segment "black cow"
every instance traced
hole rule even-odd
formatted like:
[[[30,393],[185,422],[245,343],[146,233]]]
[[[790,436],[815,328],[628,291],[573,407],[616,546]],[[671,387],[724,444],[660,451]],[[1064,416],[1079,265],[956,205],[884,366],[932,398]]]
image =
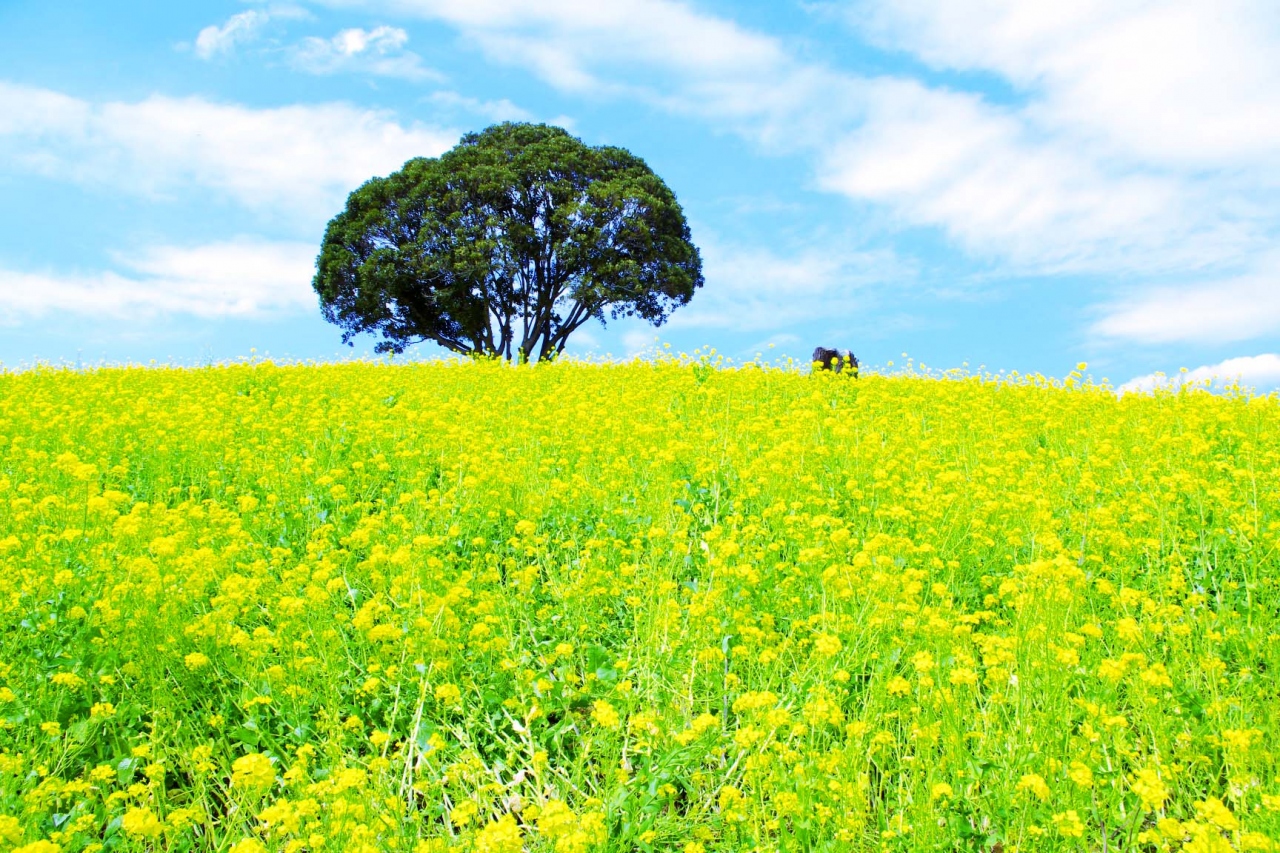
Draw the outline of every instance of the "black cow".
[[[859,363],[855,355],[849,350],[843,350],[831,349],[820,346],[814,350],[811,362],[822,364],[820,369],[831,370],[839,374],[847,364],[854,378],[858,376]]]

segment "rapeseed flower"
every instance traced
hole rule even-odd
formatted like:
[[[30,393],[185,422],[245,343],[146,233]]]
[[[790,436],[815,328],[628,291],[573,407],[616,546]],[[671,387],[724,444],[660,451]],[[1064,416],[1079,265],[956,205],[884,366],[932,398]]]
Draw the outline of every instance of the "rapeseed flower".
[[[125,812],[121,820],[121,826],[128,835],[144,838],[157,838],[163,831],[164,825],[150,808],[143,807],[135,807]]]
[[[1280,480],[1280,406],[1271,398],[1193,392],[1119,396],[1075,370],[1064,382],[1035,376],[869,374],[856,382],[704,354],[608,367],[569,360],[519,369],[481,362],[315,365],[238,364],[200,370],[138,369],[0,374],[0,849],[93,851],[116,819],[126,846],[194,849],[214,838],[236,850],[438,853],[452,847],[498,851],[718,850],[969,846],[971,793],[1011,847],[1102,849],[1132,827],[1129,843],[1165,850],[1274,850],[1280,801],[1271,666],[1280,634]]]
[[[1038,800],[1043,801],[1047,801],[1051,797],[1051,792],[1045,780],[1040,774],[1022,774],[1016,787],[1018,791],[1026,792]]]
[[[1160,809],[1169,796],[1169,791],[1157,769],[1149,767],[1140,770],[1130,778],[1130,787],[1137,796],[1146,810],[1151,811]]]
[[[275,770],[268,756],[260,753],[252,753],[236,759],[232,765],[232,772],[231,783],[234,788],[242,789],[248,791],[261,791],[272,786],[275,780]]]
[[[1068,810],[1053,816],[1053,823],[1057,832],[1065,837],[1074,838],[1083,837],[1085,826],[1076,810]]]
[[[497,820],[485,826],[476,836],[474,849],[480,853],[520,853],[523,849],[521,831],[514,818],[511,814],[506,814]]]
[[[1088,766],[1079,761],[1072,761],[1069,766],[1068,771],[1068,778],[1079,787],[1084,788],[1089,788],[1093,786],[1094,782],[1094,774]]]
[[[245,838],[238,841],[231,846],[229,853],[267,853],[267,847],[258,840],[254,838]]]

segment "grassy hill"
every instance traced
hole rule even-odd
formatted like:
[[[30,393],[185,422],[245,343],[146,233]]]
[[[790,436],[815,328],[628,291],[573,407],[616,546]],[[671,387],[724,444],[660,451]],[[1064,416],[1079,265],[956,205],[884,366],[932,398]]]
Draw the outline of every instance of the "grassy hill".
[[[1065,850],[1272,850],[1280,838],[1280,572],[1280,407],[1274,399],[1187,393],[1121,397],[1079,381],[808,375],[779,370],[660,362],[612,366],[566,363],[526,368],[460,363],[42,371],[0,376],[0,850],[414,851]]]

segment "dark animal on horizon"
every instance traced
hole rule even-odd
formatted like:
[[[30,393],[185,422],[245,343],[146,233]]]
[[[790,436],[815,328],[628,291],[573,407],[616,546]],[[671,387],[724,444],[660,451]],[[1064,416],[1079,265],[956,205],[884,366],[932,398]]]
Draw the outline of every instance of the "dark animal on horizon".
[[[859,363],[855,355],[849,350],[840,350],[827,348],[820,346],[814,350],[811,361],[822,366],[818,369],[831,370],[839,374],[847,364],[853,376],[858,377]]]

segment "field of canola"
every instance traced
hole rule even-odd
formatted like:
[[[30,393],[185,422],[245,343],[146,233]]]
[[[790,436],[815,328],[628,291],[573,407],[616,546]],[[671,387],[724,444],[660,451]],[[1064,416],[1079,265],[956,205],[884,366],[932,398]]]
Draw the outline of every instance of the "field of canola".
[[[527,368],[455,363],[38,371],[0,376],[0,851],[60,851],[681,851],[811,850],[1216,851],[1280,849],[1280,407],[1275,399],[1190,393],[1117,397],[1072,375],[1063,381],[820,375],[669,361],[612,366],[566,363]]]

